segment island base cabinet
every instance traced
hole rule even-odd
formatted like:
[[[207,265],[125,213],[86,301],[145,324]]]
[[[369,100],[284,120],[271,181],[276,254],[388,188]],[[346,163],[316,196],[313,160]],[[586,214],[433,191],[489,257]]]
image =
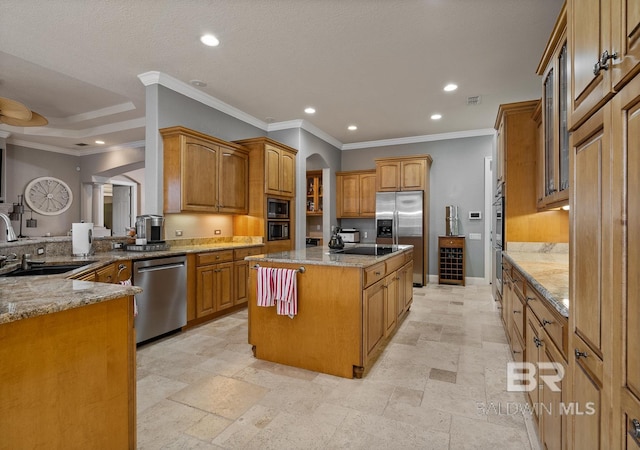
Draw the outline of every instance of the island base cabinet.
[[[135,336],[132,297],[122,298],[16,321],[0,325],[0,418],[0,448],[12,449],[25,448],[77,448],[136,449],[136,375]]]
[[[257,307],[257,270],[249,269],[249,303],[248,314],[249,342],[254,348],[254,356],[260,359],[352,379],[355,368],[362,366],[361,344],[362,340],[362,291],[360,283],[361,269],[354,267],[322,266],[306,265],[304,273],[297,273],[297,283],[298,313],[292,318],[277,314],[276,307]],[[260,262],[260,266],[298,270],[300,265]],[[381,321],[380,328],[384,327]]]

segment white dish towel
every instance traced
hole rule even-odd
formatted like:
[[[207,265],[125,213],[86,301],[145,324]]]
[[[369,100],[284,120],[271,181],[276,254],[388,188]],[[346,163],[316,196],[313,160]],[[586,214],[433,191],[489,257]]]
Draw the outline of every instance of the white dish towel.
[[[258,267],[257,282],[257,306],[268,307],[275,306],[273,291],[272,271],[275,269],[260,267]]]
[[[297,274],[297,270],[287,269],[273,269],[274,296],[277,302],[277,315],[286,315],[292,318],[297,314],[297,282],[296,278]]]

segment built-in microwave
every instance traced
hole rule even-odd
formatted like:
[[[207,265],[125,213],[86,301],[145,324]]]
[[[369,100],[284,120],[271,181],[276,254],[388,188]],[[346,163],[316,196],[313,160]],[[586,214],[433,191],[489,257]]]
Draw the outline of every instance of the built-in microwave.
[[[275,198],[267,198],[267,219],[289,219],[289,201]]]
[[[267,239],[268,241],[281,240],[289,240],[289,221],[268,221],[268,234]]]

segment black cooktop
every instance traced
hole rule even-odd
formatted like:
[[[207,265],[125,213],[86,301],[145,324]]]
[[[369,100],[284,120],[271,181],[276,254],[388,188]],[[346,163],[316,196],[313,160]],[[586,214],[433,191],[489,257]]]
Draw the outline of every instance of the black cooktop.
[[[398,250],[392,246],[371,246],[369,247],[360,247],[346,248],[340,251],[340,253],[348,254],[365,255],[374,255],[376,256],[385,255]]]

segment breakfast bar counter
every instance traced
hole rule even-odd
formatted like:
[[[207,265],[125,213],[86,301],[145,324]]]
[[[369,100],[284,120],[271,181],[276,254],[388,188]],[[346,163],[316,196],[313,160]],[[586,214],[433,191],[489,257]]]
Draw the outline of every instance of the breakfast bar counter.
[[[413,296],[413,246],[394,246],[382,248],[379,255],[364,255],[330,251],[326,248],[314,247],[299,250],[246,257],[251,267],[249,278],[249,341],[257,358],[301,368],[348,378],[362,377],[373,363],[386,342],[393,334],[409,310]],[[279,315],[277,306],[259,306],[258,283],[264,286],[266,271],[259,269],[288,269],[293,272],[278,272],[281,276],[294,274],[296,281],[296,313],[289,315]],[[360,249],[375,249],[375,246],[358,245]],[[264,304],[264,290],[259,303]]]

